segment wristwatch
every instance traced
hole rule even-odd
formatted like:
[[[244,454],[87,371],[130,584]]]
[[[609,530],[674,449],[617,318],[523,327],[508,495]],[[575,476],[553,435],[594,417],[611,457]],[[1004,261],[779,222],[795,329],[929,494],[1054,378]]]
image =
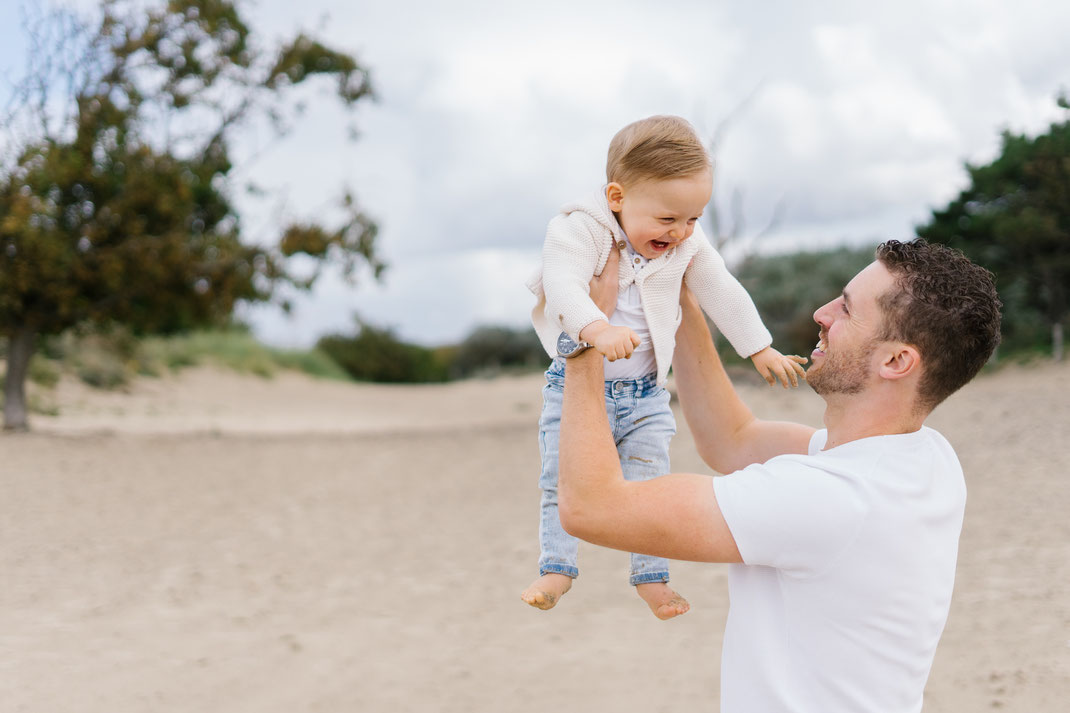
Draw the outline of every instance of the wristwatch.
[[[559,357],[566,358],[573,358],[592,346],[587,342],[577,342],[570,337],[566,332],[562,332],[557,339],[557,353]]]

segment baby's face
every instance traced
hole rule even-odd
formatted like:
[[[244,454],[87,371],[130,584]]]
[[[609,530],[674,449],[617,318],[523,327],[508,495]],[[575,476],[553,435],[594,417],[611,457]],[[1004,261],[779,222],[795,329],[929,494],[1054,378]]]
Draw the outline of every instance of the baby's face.
[[[610,207],[615,213],[634,250],[647,259],[655,259],[690,237],[712,193],[712,175],[708,172],[692,176],[663,180],[649,180],[624,188],[612,182],[607,190]]]

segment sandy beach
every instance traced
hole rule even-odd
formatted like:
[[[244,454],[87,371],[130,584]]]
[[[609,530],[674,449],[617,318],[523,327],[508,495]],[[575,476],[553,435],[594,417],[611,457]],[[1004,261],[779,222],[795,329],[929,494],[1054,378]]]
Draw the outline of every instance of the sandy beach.
[[[34,417],[29,434],[0,434],[0,573],[0,712],[58,713],[370,711],[484,712],[717,711],[721,633],[728,606],[725,566],[674,562],[673,585],[693,604],[690,613],[669,623],[656,620],[627,584],[627,553],[581,546],[581,577],[555,610],[543,613],[521,603],[519,593],[536,574],[539,457],[536,436],[541,374],[431,386],[353,385],[283,373],[270,380],[199,367],[166,378],[140,380],[125,393],[100,392],[66,380],[50,396],[60,414]],[[1070,408],[1067,365],[1008,366],[983,375],[939,408],[927,422],[945,434],[960,455],[970,488],[953,605],[926,692],[926,711],[1066,711],[1070,694]],[[740,392],[758,415],[821,425],[821,402],[806,386],[790,393],[746,383]],[[674,469],[713,474],[699,459],[681,414],[673,447]]]

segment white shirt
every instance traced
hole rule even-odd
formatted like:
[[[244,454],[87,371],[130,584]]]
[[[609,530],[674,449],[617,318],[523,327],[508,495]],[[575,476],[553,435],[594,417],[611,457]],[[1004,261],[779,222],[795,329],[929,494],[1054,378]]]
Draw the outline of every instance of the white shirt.
[[[650,260],[636,253],[625,235],[626,250],[622,257],[629,265],[633,277],[626,287],[619,287],[615,311],[609,316],[609,324],[629,327],[640,337],[640,343],[629,358],[614,361],[604,360],[604,380],[627,379],[637,379],[658,371],[649,328],[643,308],[641,292],[637,281]]]
[[[785,455],[713,480],[716,497],[745,564],[729,565],[730,607],[725,634],[722,665],[722,712],[915,712],[921,710],[923,691],[950,605],[965,499],[964,478],[955,452],[940,434],[926,426],[914,433],[864,438],[823,452],[827,431],[816,432],[807,455]]]

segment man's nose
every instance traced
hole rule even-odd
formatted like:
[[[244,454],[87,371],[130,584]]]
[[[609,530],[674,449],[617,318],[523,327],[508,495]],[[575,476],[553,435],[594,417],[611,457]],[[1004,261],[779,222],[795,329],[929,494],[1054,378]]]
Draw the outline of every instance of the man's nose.
[[[813,317],[814,321],[825,329],[830,323],[827,318],[827,314],[829,307],[833,303],[829,302],[815,310]]]

